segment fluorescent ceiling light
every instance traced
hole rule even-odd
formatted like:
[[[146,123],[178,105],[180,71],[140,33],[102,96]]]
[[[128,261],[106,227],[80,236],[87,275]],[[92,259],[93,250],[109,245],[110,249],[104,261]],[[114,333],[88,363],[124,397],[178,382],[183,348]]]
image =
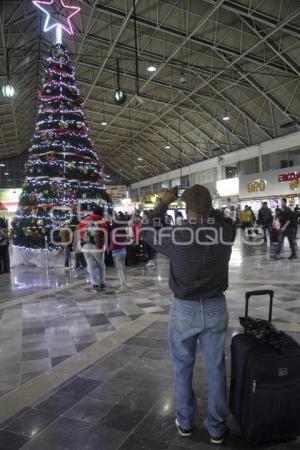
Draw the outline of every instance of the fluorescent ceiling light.
[[[158,69],[153,65],[149,65],[147,68],[147,71],[150,72],[154,72]]]

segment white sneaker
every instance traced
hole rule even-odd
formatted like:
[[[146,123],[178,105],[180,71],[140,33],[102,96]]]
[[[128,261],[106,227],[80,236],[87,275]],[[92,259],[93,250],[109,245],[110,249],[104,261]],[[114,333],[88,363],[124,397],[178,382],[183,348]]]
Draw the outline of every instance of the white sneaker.
[[[146,267],[151,267],[155,266],[155,262],[153,260],[150,260],[146,263]]]

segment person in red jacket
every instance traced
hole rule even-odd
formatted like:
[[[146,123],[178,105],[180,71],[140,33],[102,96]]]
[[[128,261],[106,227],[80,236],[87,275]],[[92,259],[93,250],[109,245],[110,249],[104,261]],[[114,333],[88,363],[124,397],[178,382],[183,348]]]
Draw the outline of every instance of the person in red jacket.
[[[93,208],[93,212],[82,220],[77,227],[77,232],[78,232],[81,245],[87,264],[87,268],[92,285],[92,290],[95,291],[103,290],[106,286],[105,277],[105,265],[104,258],[107,240],[107,225],[103,217],[103,210],[99,205]]]

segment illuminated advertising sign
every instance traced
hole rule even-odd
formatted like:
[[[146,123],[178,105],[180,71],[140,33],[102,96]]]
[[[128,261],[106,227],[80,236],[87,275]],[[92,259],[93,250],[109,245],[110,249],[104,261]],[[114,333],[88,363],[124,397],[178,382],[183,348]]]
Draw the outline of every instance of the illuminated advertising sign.
[[[278,182],[290,182],[295,180],[298,181],[300,180],[300,172],[292,172],[284,174],[279,174],[278,177]]]

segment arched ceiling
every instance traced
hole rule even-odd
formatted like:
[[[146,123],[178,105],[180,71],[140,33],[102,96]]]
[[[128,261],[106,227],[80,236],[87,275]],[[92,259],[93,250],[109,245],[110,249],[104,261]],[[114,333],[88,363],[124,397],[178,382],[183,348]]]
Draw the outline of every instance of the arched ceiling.
[[[300,121],[300,94],[299,85],[300,63],[300,3],[295,0],[136,0],[139,65],[139,88],[141,103],[137,101],[136,90],[133,4],[131,0],[71,0],[69,4],[81,4],[81,14],[74,19],[75,35],[63,40],[72,53],[78,82],[83,97],[86,116],[98,153],[111,171],[122,174],[124,181],[128,183],[277,137],[298,130]],[[49,47],[55,36],[42,30],[43,18],[40,10],[34,7],[31,0],[2,0],[0,4],[0,85],[6,81],[6,50],[10,57],[12,81],[17,90],[17,97],[12,101],[0,97],[0,158],[12,157],[22,153],[28,146],[35,124],[37,92],[40,85]],[[116,106],[113,100],[113,93],[117,86],[116,65],[117,57],[120,61],[122,87],[128,94],[126,105]],[[146,69],[150,63],[158,68],[150,74]],[[106,127],[100,125],[103,118],[109,123]],[[221,119],[225,114],[231,118],[226,122]]]

